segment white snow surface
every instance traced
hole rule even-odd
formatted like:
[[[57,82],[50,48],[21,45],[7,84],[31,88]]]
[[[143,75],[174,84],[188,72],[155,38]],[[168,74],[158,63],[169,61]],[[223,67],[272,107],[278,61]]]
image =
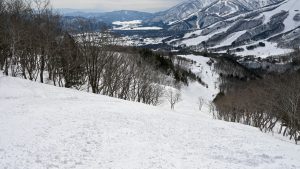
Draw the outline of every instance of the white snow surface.
[[[263,42],[267,45],[264,47],[258,47],[252,50],[247,50],[245,45],[241,47],[245,49],[244,50],[243,52],[236,52],[236,54],[242,56],[246,56],[251,55],[263,58],[266,58],[270,56],[276,56],[285,55],[290,53],[294,51],[293,49],[286,49],[277,47],[277,43],[274,43],[265,41]],[[223,52],[225,52],[224,50]]]
[[[119,26],[117,27],[112,28],[115,30],[160,30],[163,28],[159,27],[145,27],[141,26],[142,22],[141,20],[135,20],[131,21],[116,21],[111,24]]]
[[[197,83],[192,83],[188,88],[188,90],[192,90],[189,92],[191,93],[183,91],[183,95],[187,93],[187,98],[193,98],[193,100],[197,100],[198,99],[194,97],[200,97],[204,99],[207,103],[213,100],[218,93],[219,93],[218,82],[219,75],[213,70],[213,67],[208,65],[208,63],[210,60],[210,58],[192,54],[190,55],[178,55],[180,56],[194,61],[197,63],[190,65],[190,67],[191,71],[201,78],[201,80],[208,86],[203,86]]]
[[[159,27],[123,27],[119,28],[114,28],[114,30],[160,30],[163,28]]]
[[[17,168],[28,169],[55,168],[69,169],[73,168],[78,169],[109,169],[200,169],[267,169],[295,169],[300,168],[300,147],[283,139],[279,139],[261,132],[255,128],[238,124],[215,120],[207,115],[207,108],[202,112],[182,108],[171,111],[164,108],[151,106],[83,92],[41,84],[21,79],[1,76],[0,81],[0,168],[7,169],[13,169]]]
[[[228,39],[226,39],[219,44],[219,45],[213,47],[216,48],[224,46],[228,46],[232,45],[232,43],[242,35],[248,31],[244,30],[243,31],[239,31],[229,35],[227,38]]]
[[[160,44],[164,42],[162,41],[168,37],[150,38],[144,38],[137,36],[126,36],[124,37],[120,37],[119,39],[120,43],[119,44],[123,46],[140,46],[152,44]]]
[[[298,12],[299,14],[300,6],[300,1],[298,0],[286,0],[282,5],[274,10],[267,12],[263,13],[266,18],[265,19],[265,23],[270,22],[272,16],[281,12],[282,10],[290,12],[287,18],[284,21],[285,28],[283,32],[287,32],[291,30],[295,29],[295,28],[300,26],[300,22],[293,20],[293,18]]]
[[[116,21],[111,24],[123,26],[124,25],[135,25],[140,24],[143,22],[140,20],[134,20],[130,21]]]
[[[206,41],[214,35],[215,34],[209,34],[211,35],[202,36],[198,36],[194,38],[192,38],[186,39],[181,42],[180,43],[180,44],[184,44],[188,46],[192,46],[197,45],[204,41]]]
[[[188,38],[186,39],[185,39],[181,42],[180,43],[180,44],[184,44],[188,46],[192,46],[197,45],[204,41],[206,41],[215,35],[222,32],[226,32],[227,31],[229,27],[227,26],[228,27],[224,27],[213,32],[209,34],[204,36],[200,35],[203,30],[198,30],[185,34],[184,38]],[[191,37],[192,35],[196,35],[196,37]],[[210,27],[212,27],[211,25]],[[224,46],[223,44],[222,46]],[[197,36],[198,35],[200,36]]]
[[[295,15],[300,13],[300,0],[287,0],[275,5],[269,6],[267,5],[271,2],[263,0],[265,1],[258,1],[261,6],[266,6],[263,8],[258,8],[257,11],[265,11],[256,17],[257,18],[264,17],[264,24],[268,24],[273,16],[283,11],[288,11],[288,17],[283,21],[284,26],[284,30],[272,36],[273,37],[283,33],[286,33],[300,26],[300,22],[293,19]],[[233,22],[233,23],[221,28],[221,29],[210,33],[204,36],[200,36],[203,30],[198,30],[187,33],[182,39],[178,39],[172,40],[168,43],[174,42],[178,42],[174,44],[178,46],[180,45],[193,46],[200,44],[202,41],[206,41],[218,33],[226,32],[230,27],[237,22]],[[281,49],[275,44],[268,43],[266,48],[258,48],[252,51],[248,51],[237,53],[242,56],[249,55],[255,55],[263,58],[274,55],[281,55],[289,53],[293,51],[292,49]],[[226,38],[218,44],[211,48],[217,48],[221,47],[228,46],[247,31],[245,30],[233,33]],[[228,22],[232,21],[236,21],[240,17],[246,15],[248,13],[243,13],[243,14],[232,17],[226,20]],[[239,1],[244,4],[250,4],[251,0]],[[218,22],[208,27],[214,27]],[[265,10],[269,8],[273,10]],[[228,3],[225,0],[224,3]],[[278,7],[274,9],[274,7]],[[222,22],[224,21],[219,21]],[[241,46],[244,47],[246,46]]]

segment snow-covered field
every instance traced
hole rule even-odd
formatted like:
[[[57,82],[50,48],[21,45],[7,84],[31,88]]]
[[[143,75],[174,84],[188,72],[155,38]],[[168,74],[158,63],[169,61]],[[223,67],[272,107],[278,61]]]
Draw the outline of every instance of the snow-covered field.
[[[142,21],[140,20],[135,20],[131,21],[117,21],[112,23],[113,25],[117,25],[112,29],[117,30],[160,30],[163,28],[159,27],[143,27],[142,25]]]
[[[275,43],[264,41],[264,42],[266,46],[264,47],[258,47],[252,50],[247,50],[245,45],[241,47],[245,49],[244,50],[243,52],[236,52],[236,54],[242,56],[246,56],[251,55],[259,57],[264,58],[271,56],[274,56],[285,55],[294,51],[293,49],[285,49],[277,47],[277,43]],[[224,52],[226,52],[225,50]]]
[[[234,52],[236,55],[241,56],[253,56],[262,58],[266,58],[272,56],[281,56],[289,54],[295,51],[292,49],[282,48],[278,47],[277,43],[270,42],[266,41],[262,41],[265,45],[265,47],[263,47],[259,46],[254,49],[250,50],[247,49],[247,45],[248,46],[252,45],[250,44],[238,47],[244,49],[244,51],[238,52]],[[224,53],[228,52],[225,50],[221,50],[223,51],[219,51],[218,53]],[[219,47],[221,46],[216,46]],[[215,48],[210,48],[213,49]]]
[[[120,44],[120,45],[125,46],[141,46],[155,44],[160,44],[164,42],[162,41],[168,37],[164,37],[160,38],[161,37],[155,38],[144,38],[137,36],[123,36],[125,37],[121,37],[119,38]]]
[[[67,169],[71,168],[84,169],[90,168],[117,169],[206,169],[248,169],[252,168],[263,169],[295,169],[300,168],[300,147],[282,138],[277,138],[261,132],[256,128],[212,119],[205,107],[201,113],[195,106],[189,103],[193,100],[186,100],[187,96],[201,94],[197,90],[198,86],[194,84],[187,88],[182,89],[184,99],[181,104],[175,105],[176,111],[171,111],[165,106],[156,107],[78,91],[41,84],[25,80],[0,75],[0,168],[7,169],[13,169],[17,168],[24,169],[58,168]]]

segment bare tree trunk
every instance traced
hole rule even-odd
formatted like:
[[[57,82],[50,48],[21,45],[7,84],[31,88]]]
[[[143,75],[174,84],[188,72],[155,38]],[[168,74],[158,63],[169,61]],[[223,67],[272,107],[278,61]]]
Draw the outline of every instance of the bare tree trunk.
[[[40,59],[40,82],[43,83],[44,83],[44,77],[45,63],[45,55],[44,57],[45,52],[44,49],[42,49],[42,53]]]

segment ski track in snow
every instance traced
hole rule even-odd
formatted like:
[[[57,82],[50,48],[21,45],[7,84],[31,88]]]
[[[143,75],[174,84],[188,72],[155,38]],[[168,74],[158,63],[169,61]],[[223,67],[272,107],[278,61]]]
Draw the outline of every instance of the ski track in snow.
[[[203,112],[194,110],[188,105],[191,100],[184,101],[176,106],[176,111],[171,111],[163,107],[156,107],[78,91],[40,84],[16,78],[6,77],[0,77],[0,168],[7,169],[21,168],[26,169],[56,168],[69,169],[73,168],[80,169],[92,168],[115,169],[219,169],[248,169],[252,168],[263,169],[269,168],[276,169],[295,169],[300,168],[300,161],[299,157],[300,147],[290,142],[277,139],[270,135],[261,132],[255,128],[238,124],[215,120],[208,115],[208,108],[204,107]],[[192,84],[190,88],[183,89],[185,98],[189,95],[194,95],[193,90],[201,87]],[[206,58],[191,56],[185,56],[204,63]],[[203,77],[206,82],[209,77]]]

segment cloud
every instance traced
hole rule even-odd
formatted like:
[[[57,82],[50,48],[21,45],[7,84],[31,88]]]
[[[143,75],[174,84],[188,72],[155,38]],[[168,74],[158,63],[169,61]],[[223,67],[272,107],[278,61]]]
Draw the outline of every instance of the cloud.
[[[169,8],[179,3],[184,0],[51,0],[51,2],[54,8],[64,8],[85,9],[98,9],[104,11],[123,10],[130,10],[151,11],[158,11],[160,10]]]

